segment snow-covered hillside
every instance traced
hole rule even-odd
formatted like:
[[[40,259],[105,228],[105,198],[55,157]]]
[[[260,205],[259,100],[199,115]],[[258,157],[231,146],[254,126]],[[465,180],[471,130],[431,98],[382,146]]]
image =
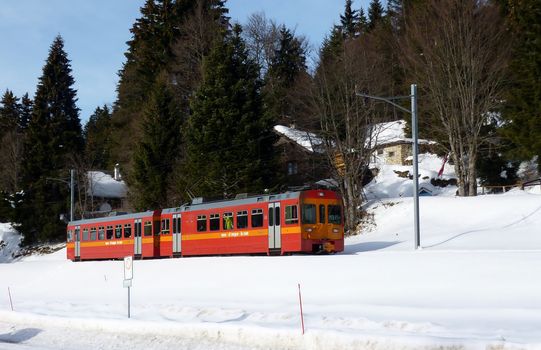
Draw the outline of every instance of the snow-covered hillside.
[[[134,267],[131,319],[127,319],[127,290],[122,287],[123,265],[122,261],[74,262],[65,259],[65,249],[49,255],[28,257],[15,262],[0,264],[0,349],[286,349],[541,349],[541,191],[536,187],[530,193],[516,190],[500,195],[459,198],[452,196],[453,190],[437,192],[444,195],[420,198],[422,250],[413,250],[412,198],[407,196],[411,180],[396,176],[395,169],[381,170],[375,183],[370,185],[372,196],[367,210],[374,215],[375,224],[360,235],[347,238],[345,253],[325,256],[298,255],[279,257],[251,256],[207,257],[136,261]],[[298,282],[302,287],[306,332],[302,336],[298,300]],[[421,167],[421,173],[439,170],[440,164]],[[8,286],[13,300],[13,312],[8,295]]]

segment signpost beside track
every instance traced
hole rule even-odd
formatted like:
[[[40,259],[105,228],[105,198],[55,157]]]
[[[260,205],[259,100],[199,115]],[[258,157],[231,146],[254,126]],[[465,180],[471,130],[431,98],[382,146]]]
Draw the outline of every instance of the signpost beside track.
[[[132,286],[133,272],[133,257],[131,256],[127,256],[125,257],[124,258],[124,279],[123,283],[124,287],[128,289],[128,318],[130,318],[131,317],[130,312],[130,287]]]

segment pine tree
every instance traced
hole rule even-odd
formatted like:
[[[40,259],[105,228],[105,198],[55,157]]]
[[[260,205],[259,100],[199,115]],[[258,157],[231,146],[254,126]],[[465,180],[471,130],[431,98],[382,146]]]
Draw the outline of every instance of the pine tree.
[[[541,39],[541,34],[541,2],[533,0],[509,0],[507,6],[509,12],[508,17],[514,42],[513,57],[510,65],[511,83],[507,90],[506,107],[502,115],[509,121],[503,133],[515,144],[511,155],[523,159],[528,159],[537,155],[541,160]],[[541,161],[538,161],[540,171],[541,169]]]
[[[162,74],[152,90],[150,99],[143,111],[144,119],[142,126],[143,136],[136,149],[133,174],[129,179],[133,205],[139,210],[163,207],[173,204],[168,195],[168,185],[181,140],[180,130],[181,126],[181,119],[174,104],[173,94],[167,84],[166,75]]]
[[[12,91],[6,90],[2,97],[0,101],[1,106],[0,109],[0,139],[9,131],[14,130],[17,126],[20,112],[20,108],[19,99],[14,95]]]
[[[94,169],[106,169],[110,162],[110,132],[111,116],[109,108],[106,104],[101,107],[97,107],[85,126],[84,132],[85,144],[85,156],[87,165]]]
[[[65,226],[59,219],[61,213],[68,213],[69,191],[65,183],[60,182],[50,179],[67,178],[71,164],[71,157],[81,152],[83,143],[76,99],[76,94],[69,61],[63,47],[63,39],[58,35],[51,46],[48,57],[38,84],[32,115],[26,134],[22,166],[22,184],[24,191],[24,197],[21,206],[17,209],[19,220],[19,228],[24,236],[24,243],[28,244],[39,241],[63,239],[65,232]]]
[[[192,49],[196,47],[195,52],[198,56],[206,54],[205,49],[201,50],[200,45],[184,45],[186,41],[195,40],[186,27],[188,20],[192,19],[196,11],[202,9],[206,16],[226,27],[229,19],[225,15],[228,10],[224,7],[225,0],[147,0],[141,9],[141,16],[134,24],[131,30],[133,37],[127,43],[129,47],[125,55],[127,60],[119,74],[120,80],[117,88],[118,98],[114,105],[112,119],[112,142],[111,156],[114,163],[121,163],[128,173],[131,169],[136,144],[142,136],[138,131],[144,117],[140,106],[147,104],[154,84],[159,74],[165,70],[168,74],[170,80],[181,93],[176,96],[178,108],[187,113],[187,100],[193,93],[193,83],[190,78],[198,75],[200,67],[192,63],[200,61],[202,57],[193,57],[193,52],[186,52],[186,47]],[[206,27],[197,29],[206,30],[207,23],[194,22],[193,25]],[[210,39],[197,37],[196,39],[206,41]],[[179,73],[179,66],[183,67]]]
[[[368,26],[368,20],[366,16],[363,8],[360,8],[359,13],[358,27],[357,31],[361,34],[366,33]]]
[[[344,15],[340,15],[341,25],[344,34],[346,38],[354,38],[358,35],[357,31],[360,18],[357,10],[352,10],[352,0],[346,0]]]
[[[295,106],[296,102],[293,98],[289,98],[293,87],[297,78],[306,71],[306,59],[304,50],[300,43],[286,27],[282,25],[280,32],[279,46],[272,59],[265,79],[265,102],[267,113],[270,113],[270,118],[276,122],[285,117],[296,117]]]
[[[23,131],[27,129],[31,119],[33,106],[33,101],[29,98],[28,93],[25,93],[21,99],[20,113],[19,118],[18,124],[21,131]]]
[[[185,133],[187,140],[187,156],[186,171],[190,178],[188,189],[196,195],[229,197],[238,192],[259,192],[271,184],[274,135],[272,131],[272,122],[262,112],[262,103],[260,93],[261,83],[258,77],[258,68],[249,58],[240,35],[240,26],[235,26],[232,33],[227,35],[221,40],[216,42],[209,55],[205,60],[203,82],[193,99],[191,104],[192,110]]]
[[[331,34],[323,40],[322,46],[320,50],[320,64],[323,62],[327,62],[336,58],[343,50],[344,40],[341,28],[335,26],[332,30]]]
[[[368,30],[370,31],[374,29],[383,18],[384,16],[384,10],[380,0],[371,0],[368,11]]]

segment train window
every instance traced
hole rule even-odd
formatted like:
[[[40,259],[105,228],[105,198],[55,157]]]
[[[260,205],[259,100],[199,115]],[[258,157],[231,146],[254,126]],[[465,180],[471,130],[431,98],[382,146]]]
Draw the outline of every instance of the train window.
[[[151,221],[145,221],[144,226],[144,236],[151,236],[152,234],[152,225]]]
[[[291,205],[293,206],[286,206],[285,209],[285,224],[294,224],[298,223],[298,209],[296,205]]]
[[[124,238],[128,238],[131,237],[131,224],[125,224],[124,227]]]
[[[154,235],[159,235],[160,233],[160,222],[159,220],[155,220],[153,224],[153,229]]]
[[[275,226],[280,226],[281,222],[280,221],[280,207],[275,207]]]
[[[84,229],[83,230],[83,239],[81,240],[85,241],[88,241],[89,239],[89,232],[87,228],[86,228]]]
[[[233,229],[233,214],[230,212],[228,212],[223,214],[223,226],[224,230],[229,230]]]
[[[333,224],[337,224],[338,225],[342,223],[341,216],[341,206],[337,205],[329,205],[328,208],[328,222]]]
[[[173,218],[173,233],[180,233],[181,231],[181,218],[177,216],[176,218]]]
[[[247,228],[248,226],[248,213],[245,209],[244,211],[241,211],[237,212],[237,228],[241,229],[243,228]]]
[[[263,225],[263,210],[261,209],[253,209],[251,213],[251,224],[253,228],[258,227],[262,227]]]
[[[303,204],[302,209],[302,223],[305,224],[315,224],[316,222],[316,206],[313,204]]]
[[[115,238],[118,239],[122,238],[122,225],[116,225],[115,230]]]
[[[100,240],[104,240],[105,236],[105,234],[104,227],[99,227],[98,230],[98,239]]]
[[[96,236],[96,228],[94,227],[93,226],[90,230],[90,239],[91,241],[95,241],[97,237]]]
[[[141,237],[141,222],[139,220],[135,220],[134,229],[134,237]]]
[[[209,221],[209,227],[210,231],[216,231],[220,229],[220,215],[218,214],[210,214]]]
[[[113,237],[113,226],[107,226],[106,229],[106,235],[107,239],[112,239]]]
[[[274,226],[274,211],[272,207],[269,207],[268,210],[268,225],[270,226]]]
[[[71,230],[68,230],[67,233],[67,240],[68,242],[72,242],[73,240],[73,234]]]
[[[321,223],[325,223],[325,205],[321,204],[320,206],[319,204],[319,222]]]
[[[206,215],[198,215],[197,218],[197,230],[198,232],[202,232],[207,230],[207,224]]]
[[[170,224],[170,220],[168,219],[162,219],[161,224],[161,230],[163,235],[169,234]]]

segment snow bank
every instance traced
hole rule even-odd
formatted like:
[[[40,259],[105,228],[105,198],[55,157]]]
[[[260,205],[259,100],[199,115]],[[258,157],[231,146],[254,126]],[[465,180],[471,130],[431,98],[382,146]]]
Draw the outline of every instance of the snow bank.
[[[366,195],[369,200],[388,198],[413,197],[413,180],[406,176],[412,176],[413,172],[413,166],[387,165],[378,165],[378,175],[364,188]],[[419,155],[419,186],[427,189],[431,191],[433,195],[455,196],[457,186],[438,187],[431,184],[430,180],[438,178],[438,173],[441,168],[443,163],[443,159],[434,154],[426,153]],[[439,179],[446,180],[456,178],[453,165],[446,163],[442,175]],[[404,177],[399,177],[401,172]]]
[[[19,250],[19,245],[21,240],[21,236],[10,224],[6,223],[0,223],[0,263],[9,262],[13,260],[13,256],[16,255]]]

